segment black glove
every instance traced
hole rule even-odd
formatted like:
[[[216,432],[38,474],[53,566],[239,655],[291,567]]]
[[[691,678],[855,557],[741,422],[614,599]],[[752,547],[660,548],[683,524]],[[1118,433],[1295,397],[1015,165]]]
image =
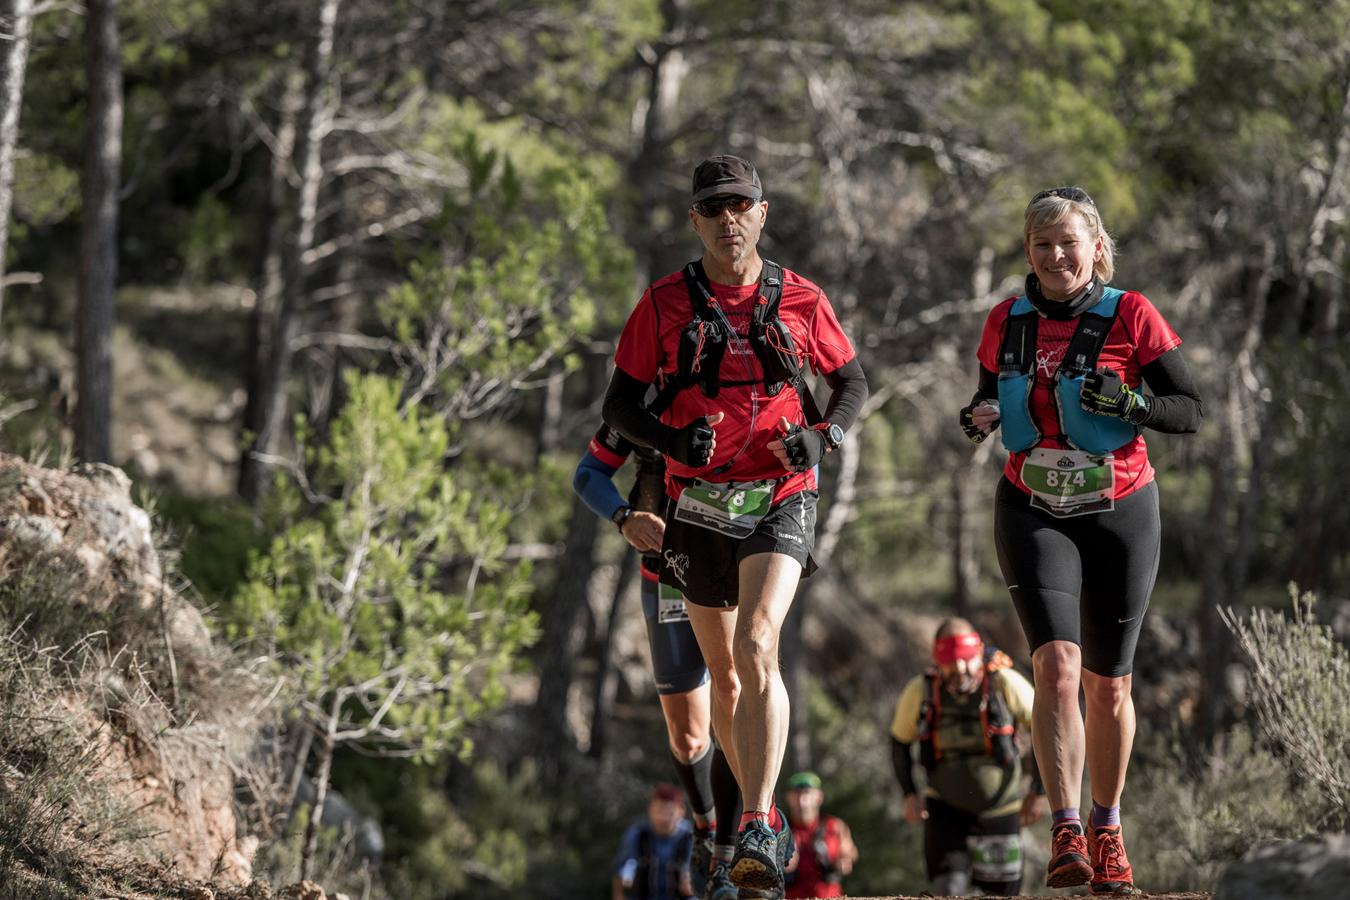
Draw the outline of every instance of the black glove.
[[[1080,394],[1080,404],[1085,411],[1101,415],[1115,416],[1133,424],[1140,425],[1147,417],[1149,409],[1146,397],[1124,385],[1120,373],[1108,368],[1101,368],[1085,375]]]
[[[979,394],[975,394],[968,405],[961,409],[959,416],[960,425],[966,436],[971,442],[978,444],[988,437],[997,426],[998,419],[988,433],[984,431],[974,423],[972,414],[974,409],[981,404],[986,402],[986,398],[982,398]]]
[[[707,465],[711,458],[715,433],[713,427],[707,424],[706,417],[702,417],[678,429],[671,428],[665,431],[660,449],[663,454],[689,467],[700,468]]]
[[[793,471],[802,472],[818,464],[826,450],[826,437],[822,432],[814,429],[807,429],[794,424],[781,439],[789,459],[789,466]]]

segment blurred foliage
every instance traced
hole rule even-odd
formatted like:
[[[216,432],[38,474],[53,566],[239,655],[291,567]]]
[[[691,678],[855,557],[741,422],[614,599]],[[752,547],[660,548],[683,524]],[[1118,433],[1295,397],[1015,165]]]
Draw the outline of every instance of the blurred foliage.
[[[466,748],[465,727],[504,700],[502,677],[514,667],[516,654],[534,640],[534,618],[528,611],[528,564],[504,561],[507,510],[442,469],[449,437],[443,424],[417,407],[400,407],[401,384],[384,376],[350,374],[347,403],[330,429],[326,442],[307,452],[311,473],[296,479],[279,474],[268,520],[276,535],[266,550],[253,554],[247,583],[223,613],[230,637],[294,670],[306,695],[305,721],[341,732],[343,740],[410,754],[427,762],[449,748]]]
[[[1322,805],[1316,788],[1289,766],[1288,761],[1258,738],[1248,726],[1242,724],[1220,738],[1202,754],[1195,754],[1193,742],[1180,728],[1140,730],[1122,819],[1138,881],[1157,891],[1212,890],[1225,866],[1239,859],[1252,847],[1278,840],[1299,839],[1320,830],[1310,811]],[[1157,810],[1166,810],[1165,816],[1152,813]]]
[[[166,491],[156,495],[156,521],[169,530],[171,543],[178,552],[182,574],[200,593],[208,607],[216,607],[230,600],[247,575],[250,557],[264,548],[264,540],[251,510],[241,501],[218,498],[207,499],[187,496],[174,491]]]

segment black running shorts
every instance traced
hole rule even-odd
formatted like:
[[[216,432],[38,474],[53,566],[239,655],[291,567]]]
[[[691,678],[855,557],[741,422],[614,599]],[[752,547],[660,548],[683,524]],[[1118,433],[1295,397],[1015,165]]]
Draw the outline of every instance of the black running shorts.
[[[928,816],[924,824],[924,852],[927,871],[930,882],[949,872],[969,872],[971,867],[970,839],[993,835],[1005,836],[1015,839],[1020,835],[1020,819],[1017,813],[992,817],[985,817],[958,809],[933,796],[924,799]],[[1014,895],[1020,892],[1021,878],[1006,882],[992,882],[983,880],[973,873],[971,883],[986,893],[996,895]]]
[[[1030,495],[1001,477],[995,498],[995,536],[999,563],[1032,652],[1052,640],[1070,641],[1081,646],[1084,668],[1098,675],[1115,678],[1132,673],[1134,654],[1158,569],[1160,538],[1158,491],[1154,482],[1116,501],[1114,510],[1059,519],[1030,505]]]
[[[674,517],[674,500],[669,500],[662,553],[657,568],[661,581],[683,592],[688,603],[709,607],[734,607],[739,601],[739,564],[746,557],[761,553],[777,553],[789,556],[803,566],[803,577],[809,577],[817,568],[810,554],[814,547],[818,491],[800,491],[774,504],[753,533],[742,539],[735,539]]]

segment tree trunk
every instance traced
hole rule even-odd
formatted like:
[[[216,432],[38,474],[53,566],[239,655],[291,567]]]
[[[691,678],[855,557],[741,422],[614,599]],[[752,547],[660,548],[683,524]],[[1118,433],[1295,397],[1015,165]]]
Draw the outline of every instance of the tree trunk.
[[[806,612],[813,596],[812,581],[807,581],[789,610],[784,622],[780,638],[780,661],[785,689],[789,699],[789,725],[788,750],[793,772],[814,769],[814,759],[809,724],[809,712],[805,696],[805,677],[803,661],[803,629]]]
[[[0,93],[0,323],[3,323],[3,310],[8,232],[13,200],[14,168],[27,59],[29,51],[33,12],[33,0],[13,0],[11,14],[0,21],[0,27],[11,34],[3,66],[3,89]],[[3,344],[4,329],[0,326],[0,345]]]
[[[969,615],[972,599],[972,591],[978,577],[978,572],[971,531],[974,518],[971,514],[973,492],[967,470],[955,471],[951,480],[951,530],[953,590],[951,609],[955,615],[965,617]]]
[[[588,608],[589,583],[596,566],[596,546],[601,522],[577,496],[573,503],[563,555],[559,565],[555,589],[542,613],[538,663],[540,685],[535,705],[536,734],[539,762],[547,775],[556,775],[566,767],[565,755],[577,747],[577,740],[567,720],[568,697],[575,675],[575,662],[578,651],[577,625],[584,610]],[[586,396],[598,396],[604,382],[605,358],[592,353],[586,360]]]
[[[539,431],[536,464],[546,455],[559,449],[565,412],[564,391],[567,373],[560,368],[550,373],[543,398],[543,411]]]
[[[319,737],[316,748],[317,762],[315,777],[315,799],[307,821],[299,876],[301,881],[308,879],[313,870],[314,860],[317,853],[318,837],[330,779],[336,732],[341,710],[341,701],[335,696],[328,714],[324,732]]]
[[[117,20],[117,0],[90,0],[86,5],[86,69],[89,94],[83,180],[82,232],[77,323],[77,452],[82,461],[111,462],[111,344],[117,271],[118,200],[120,179],[123,108],[120,44]]]
[[[1237,372],[1225,381],[1228,393],[1217,406],[1222,410],[1219,417],[1220,436],[1210,468],[1210,497],[1205,521],[1209,524],[1211,537],[1206,541],[1201,584],[1201,603],[1198,612],[1201,646],[1199,732],[1206,744],[1222,731],[1225,712],[1230,708],[1226,674],[1231,655],[1231,636],[1218,613],[1220,607],[1239,604],[1246,585],[1247,560],[1261,497],[1258,481],[1266,464],[1267,452],[1261,445],[1270,403],[1258,399],[1263,385],[1256,362],[1274,270],[1274,241],[1266,239],[1258,268],[1248,273],[1243,331],[1236,338],[1232,356]],[[1255,407],[1256,413],[1248,417],[1245,410]]]
[[[308,51],[305,95],[298,127],[297,167],[301,181],[295,200],[292,229],[284,244],[282,268],[282,289],[278,311],[271,331],[273,343],[260,384],[258,420],[250,448],[241,463],[240,494],[254,502],[266,492],[268,459],[276,454],[288,409],[288,388],[294,356],[294,344],[305,293],[305,254],[313,246],[322,173],[322,143],[329,130],[332,112],[329,97],[335,29],[339,0],[323,0],[319,13],[318,32]]]
[[[611,607],[606,621],[599,665],[593,697],[591,741],[586,754],[593,759],[603,759],[607,741],[607,722],[611,712],[617,690],[617,681],[615,677],[613,650],[616,634],[622,620],[624,601],[633,587],[634,580],[641,577],[638,572],[639,553],[629,550],[624,553],[614,591]]]
[[[811,747],[808,710],[804,695],[805,688],[802,630],[814,596],[826,577],[818,573],[804,582],[785,620],[780,642],[784,681],[790,703],[789,748],[795,769],[800,770],[813,768],[813,752]],[[829,565],[844,528],[852,515],[856,498],[856,482],[861,456],[861,428],[856,427],[839,449],[838,473],[830,490],[821,492],[830,498],[829,512],[819,530],[812,556],[822,571]]]
[[[680,48],[688,0],[664,0],[661,5],[663,21],[662,34],[655,44],[644,46],[640,53],[650,72],[647,95],[641,101],[645,107],[639,152],[631,162],[629,183],[639,187],[638,215],[631,243],[638,252],[639,278],[642,284],[649,283],[661,275],[666,263],[667,248],[663,236],[669,229],[663,223],[669,200],[663,180],[654,174],[665,171],[679,95],[691,65]]]
[[[281,111],[272,149],[268,191],[260,219],[254,281],[254,302],[247,325],[244,381],[246,396],[243,423],[245,434],[256,435],[262,426],[262,384],[272,351],[271,330],[279,307],[282,288],[282,258],[285,234],[284,219],[289,188],[287,175],[294,149],[297,119],[302,101],[304,72],[293,67],[286,75],[281,102]],[[245,497],[258,473],[246,454],[242,457],[236,490]]]

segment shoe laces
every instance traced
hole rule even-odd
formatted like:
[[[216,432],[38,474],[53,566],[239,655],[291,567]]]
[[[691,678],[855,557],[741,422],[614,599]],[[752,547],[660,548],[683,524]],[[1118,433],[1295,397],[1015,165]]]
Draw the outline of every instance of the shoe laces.
[[[1107,876],[1123,875],[1129,872],[1130,867],[1126,855],[1121,834],[1118,830],[1107,831],[1103,830],[1095,835],[1095,842],[1098,855],[1098,868]]]
[[[1068,824],[1058,826],[1054,829],[1052,842],[1053,856],[1058,856],[1070,852],[1076,852],[1086,856],[1086,839],[1081,830]]]

